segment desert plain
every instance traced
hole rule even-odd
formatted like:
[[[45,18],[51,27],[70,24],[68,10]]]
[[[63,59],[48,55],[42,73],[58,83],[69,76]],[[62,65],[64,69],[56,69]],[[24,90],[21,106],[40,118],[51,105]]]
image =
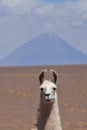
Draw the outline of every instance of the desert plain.
[[[57,83],[58,88],[57,89],[59,106],[60,114],[62,125],[63,130],[87,130],[87,65],[66,65],[64,66],[50,66],[22,67],[0,67],[0,130],[28,130],[37,129],[37,119],[39,107],[40,94],[38,77],[39,73],[42,69],[55,69],[58,74],[58,85]]]

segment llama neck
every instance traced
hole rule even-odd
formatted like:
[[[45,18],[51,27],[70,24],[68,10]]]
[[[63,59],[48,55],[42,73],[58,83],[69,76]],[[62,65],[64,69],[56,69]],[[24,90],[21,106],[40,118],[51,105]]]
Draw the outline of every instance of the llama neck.
[[[54,103],[42,103],[41,101],[40,107],[40,111],[39,126],[39,130],[62,130],[61,126],[61,122],[60,119],[58,106],[57,101],[57,97],[56,95],[56,99]]]

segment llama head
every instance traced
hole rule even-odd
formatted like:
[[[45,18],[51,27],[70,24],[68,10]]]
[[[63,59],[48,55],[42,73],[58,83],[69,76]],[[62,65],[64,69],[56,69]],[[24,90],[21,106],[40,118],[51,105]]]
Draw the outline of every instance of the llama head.
[[[41,100],[44,102],[49,103],[53,103],[55,101],[56,97],[56,93],[57,85],[56,87],[57,78],[57,74],[54,70],[50,70],[50,71],[52,75],[52,79],[50,80],[45,80],[44,76],[45,77],[46,70],[42,70],[39,76],[40,85],[41,95]]]

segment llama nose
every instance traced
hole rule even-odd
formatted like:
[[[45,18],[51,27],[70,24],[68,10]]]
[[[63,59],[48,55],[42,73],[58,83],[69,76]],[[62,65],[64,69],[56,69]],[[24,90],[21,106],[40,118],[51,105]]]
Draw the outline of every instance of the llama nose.
[[[45,96],[50,96],[50,93],[46,93]]]

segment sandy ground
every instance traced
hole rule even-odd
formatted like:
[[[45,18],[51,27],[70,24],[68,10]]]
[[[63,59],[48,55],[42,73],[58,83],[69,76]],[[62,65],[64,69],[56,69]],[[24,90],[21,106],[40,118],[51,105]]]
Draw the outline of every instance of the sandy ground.
[[[79,65],[75,66],[52,66],[46,67],[48,66],[42,67],[16,67],[10,68],[12,67],[4,68],[0,68],[0,130],[30,130],[34,129],[35,130],[37,127],[37,115],[39,103],[39,93],[40,95],[39,86],[38,75],[41,70],[45,68],[50,70],[50,68],[55,69],[58,73],[59,77],[58,90],[58,94],[60,113],[63,130],[87,130],[87,65]]]

